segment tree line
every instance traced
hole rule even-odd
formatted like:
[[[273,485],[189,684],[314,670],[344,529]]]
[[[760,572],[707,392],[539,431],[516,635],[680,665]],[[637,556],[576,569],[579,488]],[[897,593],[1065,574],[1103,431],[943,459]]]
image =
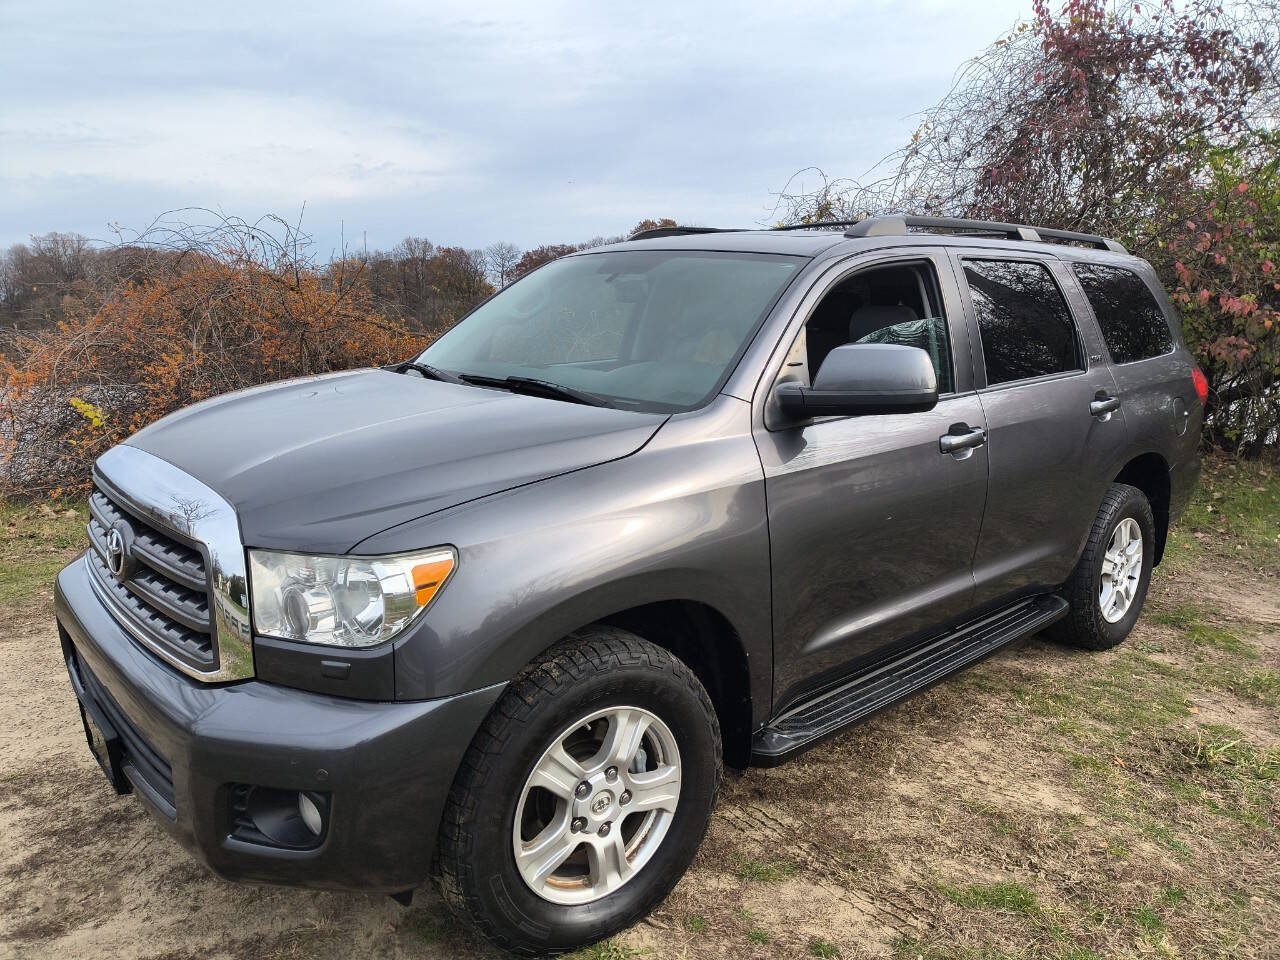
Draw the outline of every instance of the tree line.
[[[298,226],[270,216],[254,225],[213,216],[207,211],[187,210],[164,216],[138,235],[111,243],[95,243],[77,233],[49,232],[0,251],[0,352],[22,351],[23,335],[57,327],[83,305],[139,284],[144,285],[193,257],[221,256],[242,243],[218,243],[239,232],[255,232],[262,235],[251,247],[275,233],[267,245],[280,254],[289,251],[291,261],[322,273],[330,268],[308,257],[308,239]],[[676,225],[671,218],[644,219],[624,235],[599,236],[583,242],[545,244],[524,251],[511,242],[496,242],[480,250],[437,244],[424,237],[408,236],[389,249],[343,253],[335,262],[357,266],[378,312],[414,333],[437,335],[492,293],[552,259],[580,250],[619,241],[639,230]],[[192,225],[203,216],[206,226]]]

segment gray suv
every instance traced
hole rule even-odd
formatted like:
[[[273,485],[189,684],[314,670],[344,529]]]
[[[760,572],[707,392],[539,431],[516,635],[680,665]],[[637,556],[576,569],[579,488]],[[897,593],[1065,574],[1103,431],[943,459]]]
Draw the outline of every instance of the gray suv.
[[[1119,644],[1134,626],[1168,533],[1196,481],[1205,381],[1180,338],[1178,318],[1150,266],[1107,238],[1010,224],[893,216],[799,230],[663,229],[554,261],[498,293],[409,363],[250,388],[165,417],[101,456],[94,471],[88,550],[58,575],[55,617],[90,747],[117,793],[134,792],[162,826],[221,877],[256,882],[408,893],[434,874],[448,904],[498,945],[529,955],[569,950],[634,923],[665,897],[691,861],[706,830],[723,766],[774,765],[1017,639],[1041,630],[1095,650]]]

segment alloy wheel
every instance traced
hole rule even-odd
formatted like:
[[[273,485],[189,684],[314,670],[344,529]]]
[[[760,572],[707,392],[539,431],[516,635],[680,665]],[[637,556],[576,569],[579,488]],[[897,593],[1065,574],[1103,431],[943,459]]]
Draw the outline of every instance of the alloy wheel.
[[[1116,527],[1112,534],[1102,560],[1102,571],[1098,601],[1103,618],[1110,623],[1116,623],[1125,617],[1131,607],[1138,592],[1143,566],[1143,544],[1140,526],[1135,519],[1126,516]]]
[[[679,751],[670,729],[653,713],[634,706],[618,706],[592,712],[559,733],[535,765],[522,790],[513,825],[513,850],[518,871],[529,888],[549,902],[566,905],[587,904],[613,893],[637,874],[654,855],[670,828],[680,795],[681,773]]]

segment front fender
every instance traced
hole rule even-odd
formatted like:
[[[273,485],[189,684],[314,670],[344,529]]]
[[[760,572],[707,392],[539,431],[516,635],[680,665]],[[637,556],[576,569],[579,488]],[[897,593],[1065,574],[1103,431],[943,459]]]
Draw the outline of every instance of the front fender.
[[[457,572],[416,627],[395,644],[395,682],[397,699],[417,699],[446,696],[510,680],[521,668],[573,630],[635,606],[666,600],[693,600],[716,608],[737,632],[750,666],[752,700],[758,710],[768,710],[772,685],[772,638],[768,538],[762,469],[749,432],[749,405],[724,396],[700,412],[674,417],[643,450],[631,456],[485,498],[378,534],[359,544],[358,553],[394,552],[450,543],[459,551]]]

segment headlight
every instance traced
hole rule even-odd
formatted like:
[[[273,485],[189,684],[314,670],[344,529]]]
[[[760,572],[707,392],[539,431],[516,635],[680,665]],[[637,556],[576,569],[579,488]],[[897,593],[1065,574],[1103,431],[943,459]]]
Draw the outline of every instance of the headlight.
[[[456,566],[456,556],[452,548],[437,548],[419,553],[379,557],[312,556],[261,550],[249,550],[252,605],[255,632],[261,635],[343,647],[364,647],[386,641],[405,628],[430,602]]]

